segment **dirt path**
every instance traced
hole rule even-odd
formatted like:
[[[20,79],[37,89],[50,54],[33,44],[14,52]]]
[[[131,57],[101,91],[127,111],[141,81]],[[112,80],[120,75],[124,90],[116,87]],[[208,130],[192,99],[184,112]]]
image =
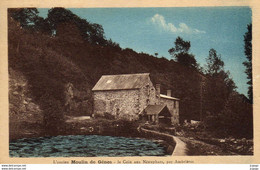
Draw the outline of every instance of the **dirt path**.
[[[186,156],[187,154],[187,148],[185,142],[184,142],[177,137],[169,134],[156,131],[152,130],[150,130],[143,128],[139,126],[138,129],[138,131],[141,131],[150,134],[155,137],[165,140],[167,140],[167,143],[168,141],[170,145],[167,150],[172,150],[172,156]],[[175,144],[175,148],[174,146]]]
[[[188,150],[186,144],[187,143],[185,143],[177,137],[175,136],[173,136],[174,140],[175,140],[176,144],[175,148],[172,154],[172,156],[186,156],[188,152]]]

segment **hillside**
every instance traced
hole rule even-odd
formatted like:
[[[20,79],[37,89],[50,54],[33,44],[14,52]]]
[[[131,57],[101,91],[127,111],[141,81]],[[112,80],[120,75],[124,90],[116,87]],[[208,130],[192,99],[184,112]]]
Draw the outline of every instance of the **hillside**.
[[[86,41],[81,34],[79,27],[75,23],[66,21],[58,23],[55,36],[40,30],[32,30],[21,26],[19,22],[14,19],[9,14],[8,23],[8,50],[9,72],[9,93],[10,103],[21,103],[30,99],[28,103],[35,106],[36,110],[29,109],[33,114],[42,116],[42,126],[47,129],[52,130],[62,128],[62,126],[56,126],[59,122],[62,124],[65,115],[92,115],[92,103],[91,90],[95,84],[102,75],[133,73],[149,73],[154,84],[161,83],[161,92],[165,94],[167,89],[171,89],[174,97],[180,98],[180,116],[181,122],[186,119],[200,120],[202,116],[212,118],[213,113],[220,113],[226,108],[231,93],[228,91],[226,86],[218,82],[213,82],[211,78],[201,73],[194,68],[190,68],[177,62],[163,58],[159,58],[143,53],[138,53],[130,49],[123,49],[114,43],[106,44],[101,44],[100,41]],[[25,99],[17,100],[13,91],[17,88],[14,81],[26,82],[26,90]],[[10,105],[10,124],[15,124],[13,112],[26,119],[25,113],[29,113],[26,111],[21,111],[22,103],[21,106],[14,107]],[[246,112],[242,117],[241,121],[247,122],[245,133],[251,128],[251,118],[250,113]],[[245,107],[250,110],[250,106],[237,92],[232,92],[236,97],[239,102],[244,103]],[[38,120],[41,116],[36,116],[30,120]]]

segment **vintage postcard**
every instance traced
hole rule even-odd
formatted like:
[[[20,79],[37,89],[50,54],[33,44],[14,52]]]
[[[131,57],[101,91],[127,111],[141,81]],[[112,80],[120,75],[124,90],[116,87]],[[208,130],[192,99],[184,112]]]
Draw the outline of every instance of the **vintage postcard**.
[[[259,65],[258,48],[259,12],[256,1],[243,1],[235,0],[230,2],[216,1],[173,2],[135,1],[126,3],[122,1],[88,1],[64,2],[52,1],[42,3],[30,1],[16,3],[16,1],[1,2],[1,110],[0,123],[1,148],[0,164],[28,164],[33,163],[58,164],[216,164],[259,164],[259,84]]]

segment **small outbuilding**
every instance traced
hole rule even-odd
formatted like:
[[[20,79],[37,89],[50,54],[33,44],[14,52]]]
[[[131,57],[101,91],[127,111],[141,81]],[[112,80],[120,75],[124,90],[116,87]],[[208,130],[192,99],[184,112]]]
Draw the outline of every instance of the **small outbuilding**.
[[[172,124],[171,120],[172,116],[167,106],[168,105],[149,105],[144,109],[143,114],[143,120],[157,124],[163,124],[170,125]]]

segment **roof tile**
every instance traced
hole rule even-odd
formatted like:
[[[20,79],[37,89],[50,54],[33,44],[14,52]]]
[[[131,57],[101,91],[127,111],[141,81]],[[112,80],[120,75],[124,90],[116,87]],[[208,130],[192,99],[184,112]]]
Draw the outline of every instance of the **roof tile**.
[[[132,89],[137,89],[141,88],[147,84],[150,78],[149,77],[149,73],[141,73],[137,74],[130,74],[112,75],[103,75],[96,84],[93,88],[92,90],[95,91],[115,90]]]

